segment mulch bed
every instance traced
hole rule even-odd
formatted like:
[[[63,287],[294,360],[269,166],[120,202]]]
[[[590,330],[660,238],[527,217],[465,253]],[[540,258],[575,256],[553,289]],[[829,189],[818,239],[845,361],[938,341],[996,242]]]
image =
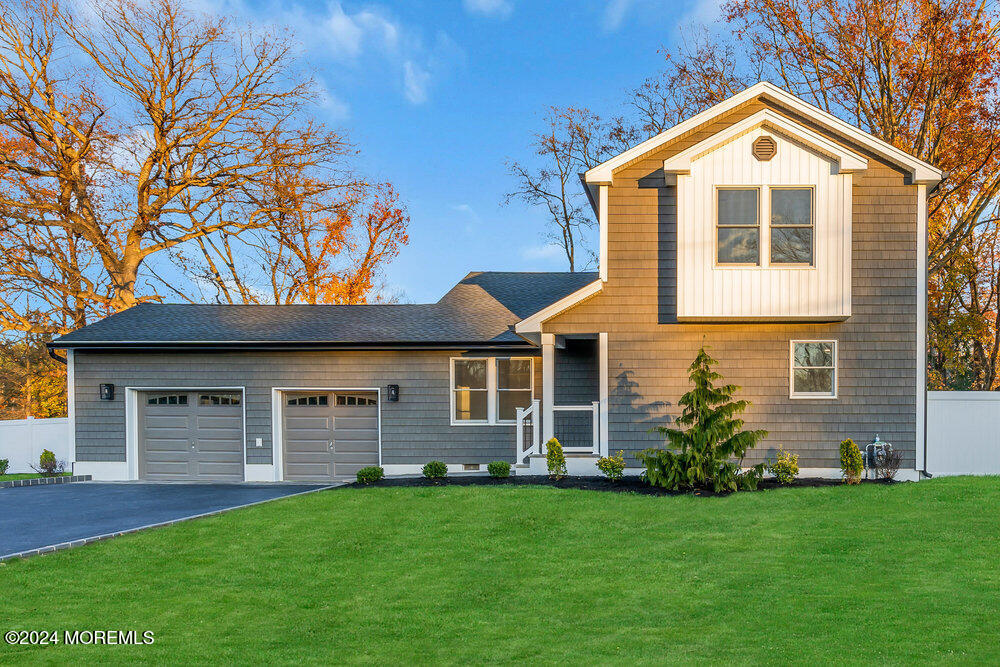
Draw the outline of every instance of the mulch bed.
[[[568,476],[555,481],[545,476],[517,475],[502,479],[498,479],[481,475],[460,475],[433,480],[422,477],[387,478],[370,485],[363,485],[356,482],[339,488],[352,488],[369,486],[378,487],[481,486],[549,486],[559,488],[609,492],[628,493],[657,496],[672,495],[718,496],[729,495],[728,493],[717,494],[710,489],[700,489],[692,491],[669,491],[649,485],[636,476],[629,476],[618,482],[613,482],[604,477],[594,476]],[[779,488],[826,487],[843,485],[843,481],[827,479],[804,478],[797,479],[790,485],[782,486],[772,479],[762,480],[757,491],[771,490]],[[862,480],[861,484],[895,484],[894,480]]]

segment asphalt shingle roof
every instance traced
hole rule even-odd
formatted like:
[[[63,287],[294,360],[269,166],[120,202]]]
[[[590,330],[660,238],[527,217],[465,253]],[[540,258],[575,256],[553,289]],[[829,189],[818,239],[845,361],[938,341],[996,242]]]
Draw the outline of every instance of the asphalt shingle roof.
[[[115,314],[58,338],[52,347],[66,347],[125,344],[199,344],[219,343],[269,344],[292,343],[347,345],[460,343],[495,344],[525,343],[512,330],[513,325],[597,279],[597,274],[590,272],[564,273],[474,272],[469,274],[435,304],[300,305],[143,304]]]

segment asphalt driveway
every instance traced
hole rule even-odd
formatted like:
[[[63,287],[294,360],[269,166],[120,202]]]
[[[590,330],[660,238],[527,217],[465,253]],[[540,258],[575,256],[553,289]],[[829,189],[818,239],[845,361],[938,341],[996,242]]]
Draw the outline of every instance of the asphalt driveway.
[[[0,560],[11,555],[119,533],[318,489],[324,486],[304,484],[185,484],[103,483],[85,482],[0,489]]]

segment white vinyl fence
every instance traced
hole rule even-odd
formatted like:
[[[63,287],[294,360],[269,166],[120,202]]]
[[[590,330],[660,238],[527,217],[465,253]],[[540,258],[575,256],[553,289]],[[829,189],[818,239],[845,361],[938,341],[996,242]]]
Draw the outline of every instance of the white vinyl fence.
[[[47,419],[0,420],[0,459],[8,459],[10,463],[8,473],[25,473],[32,472],[31,465],[38,466],[39,456],[43,449],[48,449],[54,453],[58,461],[65,462],[67,472],[71,469],[75,454],[71,449],[69,433],[69,420],[65,418]]]
[[[927,397],[927,471],[934,475],[983,474],[1000,474],[1000,392],[954,391],[930,391]]]

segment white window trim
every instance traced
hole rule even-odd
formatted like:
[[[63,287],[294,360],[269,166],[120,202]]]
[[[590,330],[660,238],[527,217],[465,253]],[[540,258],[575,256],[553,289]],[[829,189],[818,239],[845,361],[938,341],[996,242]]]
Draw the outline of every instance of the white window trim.
[[[765,271],[774,269],[785,270],[816,270],[817,242],[817,216],[815,184],[718,184],[713,187],[713,210],[715,231],[713,241],[713,268],[724,270],[746,270]],[[812,237],[812,263],[776,263],[771,261],[771,193],[772,189],[809,189],[811,193]],[[757,190],[758,208],[758,261],[754,263],[727,263],[719,261],[719,190]]]
[[[495,368],[494,378],[498,377],[496,370],[497,360],[527,360],[529,363],[529,387],[526,389],[500,389],[496,381],[494,388],[495,424],[511,425],[516,424],[516,419],[504,420],[499,418],[499,401],[501,391],[528,391],[531,399],[534,398],[534,357],[519,356],[517,357],[493,357],[491,365]]]
[[[839,395],[839,341],[832,339],[815,340],[811,339],[790,340],[789,351],[789,399],[806,400],[837,400]],[[801,392],[796,393],[794,389],[795,345],[804,343],[822,343],[831,344],[833,348],[833,393]]]
[[[768,242],[767,251],[767,266],[779,268],[796,268],[811,269],[816,267],[816,247],[817,241],[816,224],[817,220],[816,199],[816,186],[807,184],[793,185],[770,185],[766,186],[768,202],[767,217],[767,225],[768,229],[767,238]],[[776,262],[772,261],[773,248],[771,243],[772,239],[772,232],[775,227],[780,229],[797,228],[805,228],[805,225],[772,225],[773,195],[773,190],[808,190],[810,194],[810,225],[812,241],[810,251],[811,261],[807,263],[801,262]]]
[[[733,185],[727,184],[714,186],[713,191],[714,200],[713,205],[715,231],[713,243],[714,249],[714,265],[719,268],[758,269],[763,266],[765,233],[763,221],[763,203],[764,187],[760,185]],[[723,228],[719,223],[719,193],[724,190],[752,190],[756,192],[757,204],[758,257],[756,262],[751,263],[743,262],[719,262],[719,232]],[[724,227],[741,229],[750,228],[750,225],[728,225]]]
[[[516,424],[516,420],[501,420],[497,418],[499,395],[497,384],[497,359],[526,360],[530,361],[530,392],[533,399],[534,395],[534,357],[524,356],[496,357],[470,356],[451,357],[449,363],[450,370],[449,377],[449,420],[451,426],[512,426]],[[455,415],[455,361],[472,361],[474,360],[485,360],[487,364],[487,381],[485,391],[487,395],[487,420],[456,420]]]

